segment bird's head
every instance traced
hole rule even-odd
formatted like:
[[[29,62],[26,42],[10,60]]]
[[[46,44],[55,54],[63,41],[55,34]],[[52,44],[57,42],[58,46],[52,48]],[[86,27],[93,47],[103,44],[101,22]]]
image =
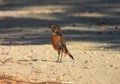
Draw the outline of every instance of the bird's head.
[[[50,27],[53,33],[54,32],[56,33],[61,32],[60,27],[56,25],[51,25]]]

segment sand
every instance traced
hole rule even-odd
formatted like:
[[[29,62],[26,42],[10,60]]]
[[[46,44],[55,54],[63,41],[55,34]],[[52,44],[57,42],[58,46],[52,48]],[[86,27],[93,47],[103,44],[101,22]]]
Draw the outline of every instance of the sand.
[[[89,0],[79,1],[80,0],[73,1],[75,0],[57,1],[53,0],[49,3],[48,0],[41,1],[43,0],[36,1],[38,0],[27,0],[23,1],[19,0],[14,0],[14,2],[9,0],[0,0],[1,4],[0,5],[0,46],[0,84],[119,84],[120,80],[120,22],[119,11],[120,7],[118,2],[110,1],[108,4],[104,1],[91,0],[91,3]],[[56,24],[60,26],[67,45],[68,49],[75,58],[74,62],[68,55],[64,55],[63,59],[61,63],[56,63],[57,57],[57,51],[54,50],[51,44],[51,33],[50,27],[49,29],[50,24]]]

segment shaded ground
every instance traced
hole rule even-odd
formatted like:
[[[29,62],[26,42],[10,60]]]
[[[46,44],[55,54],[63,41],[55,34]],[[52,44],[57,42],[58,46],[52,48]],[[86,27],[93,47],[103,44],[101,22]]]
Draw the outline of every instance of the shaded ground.
[[[0,49],[0,84],[10,84],[8,83],[17,84],[47,84],[44,82],[48,81],[48,84],[65,84],[63,83],[70,84],[119,84],[120,80],[119,81],[120,75],[120,17],[120,1],[116,0],[111,0],[107,1],[101,0],[77,0],[73,1],[73,0],[60,1],[52,0],[49,3],[48,0],[7,0],[0,0],[0,44],[1,42]],[[56,63],[57,53],[53,49],[51,45],[51,41],[50,37],[51,33],[50,27],[49,29],[50,24],[56,24],[60,25],[67,43],[68,48],[76,60],[72,61],[68,56],[63,57],[63,63]]]
[[[105,43],[109,42],[112,40],[114,44],[115,42],[113,40],[117,41],[118,44],[119,42],[120,26],[120,12],[119,10],[120,6],[120,2],[119,1],[115,1],[109,0],[109,2],[105,1],[97,0],[88,1],[90,0],[78,1],[79,0],[73,1],[67,1],[61,2],[63,1],[57,1],[53,0],[49,2],[46,0],[43,1],[39,0],[28,0],[24,1],[16,0],[1,0],[0,15],[1,19],[0,20],[0,30],[1,38],[5,38],[5,42],[2,44],[9,44],[9,40],[11,42],[12,40],[13,44],[13,45],[26,44],[48,44],[50,39],[50,33],[51,33],[49,28],[50,24],[57,24],[61,26],[66,26],[70,27],[72,25],[78,25],[79,29],[75,30],[74,29],[73,27],[71,30],[65,30],[65,35],[69,35],[70,36],[75,34],[75,40],[69,38],[69,41],[85,41],[81,38],[85,38],[87,42],[88,41],[94,41],[101,42],[101,41]],[[103,34],[96,36],[96,33],[99,31],[103,31]],[[79,28],[83,30],[84,26],[88,26],[88,30],[81,31]],[[108,39],[102,40],[100,40],[104,38],[103,36],[109,37]],[[96,31],[90,29],[91,27],[95,27]],[[85,36],[80,38],[81,35],[81,34]],[[103,29],[105,28],[106,30]],[[71,33],[66,33],[69,32]]]

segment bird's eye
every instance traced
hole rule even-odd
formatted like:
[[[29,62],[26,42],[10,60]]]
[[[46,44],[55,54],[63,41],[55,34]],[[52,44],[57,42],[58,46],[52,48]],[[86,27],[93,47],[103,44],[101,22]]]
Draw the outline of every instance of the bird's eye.
[[[52,27],[55,29],[57,27]]]

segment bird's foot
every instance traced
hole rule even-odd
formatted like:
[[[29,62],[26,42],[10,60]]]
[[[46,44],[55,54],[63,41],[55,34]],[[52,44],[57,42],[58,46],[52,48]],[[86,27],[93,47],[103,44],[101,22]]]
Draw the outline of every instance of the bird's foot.
[[[60,63],[62,62],[58,60],[55,62]]]

